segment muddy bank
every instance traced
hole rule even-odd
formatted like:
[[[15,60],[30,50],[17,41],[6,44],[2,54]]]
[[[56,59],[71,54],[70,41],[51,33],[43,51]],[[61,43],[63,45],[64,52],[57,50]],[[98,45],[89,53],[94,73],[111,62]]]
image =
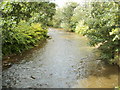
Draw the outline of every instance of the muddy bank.
[[[103,65],[101,66],[95,69],[97,70],[93,71],[91,69],[90,75],[88,75],[88,77],[82,79],[80,78],[76,81],[78,81],[78,85],[77,85],[73,87],[80,88],[114,88],[115,86],[119,86],[119,79],[118,72],[119,68],[116,66],[107,65]]]

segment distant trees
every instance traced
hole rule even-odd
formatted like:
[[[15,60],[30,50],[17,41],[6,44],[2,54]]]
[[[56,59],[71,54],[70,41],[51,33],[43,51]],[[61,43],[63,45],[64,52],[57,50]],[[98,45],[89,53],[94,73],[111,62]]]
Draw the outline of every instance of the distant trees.
[[[69,2],[71,3],[66,3],[66,6],[61,9],[58,9],[56,12],[55,16],[54,17],[54,21],[53,19],[54,26],[63,27],[64,28],[69,31],[72,31],[73,25],[74,23],[71,22],[71,17],[72,19],[74,9],[78,6],[78,4],[74,2]],[[55,20],[59,22],[54,23]],[[59,25],[60,25],[61,26],[59,26]]]
[[[57,28],[57,27],[61,27],[61,22],[62,24],[63,18],[62,9],[61,8],[57,8],[56,11],[55,16],[54,14],[52,22],[53,26]]]

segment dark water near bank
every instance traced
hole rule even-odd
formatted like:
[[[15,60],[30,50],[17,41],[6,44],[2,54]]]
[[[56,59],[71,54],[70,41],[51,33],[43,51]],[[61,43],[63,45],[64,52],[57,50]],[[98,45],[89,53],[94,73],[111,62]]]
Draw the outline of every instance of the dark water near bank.
[[[97,59],[98,55],[95,48],[91,47],[87,44],[88,41],[86,37],[72,33],[63,31],[64,30],[58,30],[50,28],[49,30],[49,34],[52,38],[53,39],[48,39],[46,42],[32,50],[25,53],[24,54],[21,59],[20,57],[16,58],[22,62],[20,62],[15,64],[10,67],[10,68],[3,70],[3,78],[2,82],[4,87],[27,88],[66,88],[71,87],[71,88],[75,87],[80,88],[110,88],[114,87],[118,85],[118,68],[114,66],[106,65],[104,63]]]

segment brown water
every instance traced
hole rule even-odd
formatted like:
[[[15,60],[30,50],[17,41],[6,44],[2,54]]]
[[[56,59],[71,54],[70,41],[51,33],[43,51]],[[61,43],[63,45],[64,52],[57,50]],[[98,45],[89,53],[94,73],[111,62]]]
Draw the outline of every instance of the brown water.
[[[116,86],[118,86],[118,68],[114,66],[106,65],[102,62],[100,60],[96,60],[98,57],[97,51],[95,48],[91,47],[87,44],[88,40],[87,38],[77,34],[63,31],[64,30],[58,30],[51,28],[50,28],[48,33],[52,38],[53,39],[48,39],[46,42],[39,46],[26,52],[20,57],[12,58],[15,59],[22,61],[20,62],[15,64],[10,67],[10,68],[3,70],[3,78],[2,83],[4,87],[25,88],[75,88],[112,88]]]

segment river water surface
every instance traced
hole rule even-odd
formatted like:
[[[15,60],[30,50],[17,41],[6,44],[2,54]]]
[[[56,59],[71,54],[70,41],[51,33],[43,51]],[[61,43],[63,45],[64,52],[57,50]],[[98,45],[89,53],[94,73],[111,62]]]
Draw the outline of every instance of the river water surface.
[[[50,27],[48,35],[52,38],[47,40],[43,44],[23,54],[21,59],[18,57],[10,59],[17,59],[22,61],[13,65],[9,68],[3,70],[3,79],[2,81],[3,87],[24,88],[112,88],[116,86],[118,86],[118,68],[114,66],[106,65],[98,59],[98,55],[95,48],[91,47],[86,43],[88,43],[88,39],[87,38],[77,34],[63,31],[64,30],[58,30],[51,28]]]

